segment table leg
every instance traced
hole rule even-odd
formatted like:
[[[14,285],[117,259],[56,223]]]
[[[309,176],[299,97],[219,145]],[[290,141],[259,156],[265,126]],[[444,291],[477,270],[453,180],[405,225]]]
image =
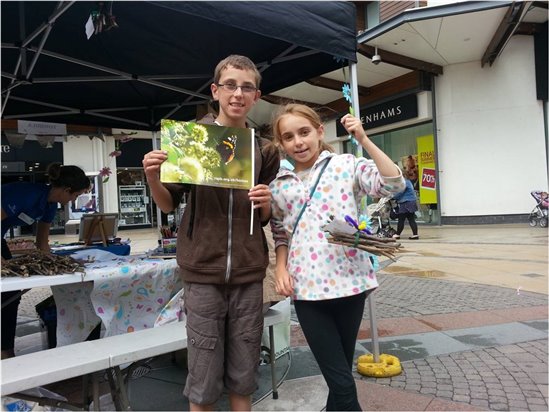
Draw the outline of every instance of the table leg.
[[[18,293],[12,296],[4,301],[1,302],[1,307],[2,309],[6,306],[14,301],[30,290],[31,289],[27,289],[19,291],[18,292]]]
[[[117,411],[130,411],[131,409],[127,395],[126,386],[119,366],[115,366],[107,370],[112,399]]]
[[[269,328],[270,355],[271,371],[272,385],[273,395],[273,399],[278,399],[278,394],[276,380],[275,371],[276,353],[274,341],[274,326],[270,325]]]
[[[89,410],[90,400],[89,380],[90,376],[91,375],[87,374],[82,377],[82,400],[84,405],[87,405],[87,409]]]
[[[100,409],[100,402],[99,397],[100,399],[99,388],[99,373],[93,373],[92,376],[92,396],[94,407],[94,411],[99,411]]]

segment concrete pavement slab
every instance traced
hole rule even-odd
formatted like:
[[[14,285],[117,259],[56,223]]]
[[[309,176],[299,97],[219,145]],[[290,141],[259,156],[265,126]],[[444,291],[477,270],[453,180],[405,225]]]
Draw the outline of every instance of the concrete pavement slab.
[[[481,347],[498,346],[546,338],[548,333],[536,329],[522,323],[516,322],[509,324],[504,324],[462,329],[446,331],[445,334],[462,343],[474,347]]]
[[[291,366],[286,377],[287,380],[292,380],[304,377],[322,375],[316,361],[308,346],[303,346],[299,347],[291,347]]]
[[[357,389],[360,403],[363,410],[388,411],[468,411],[483,410],[465,403],[461,403],[438,399],[433,396],[425,395],[393,388],[385,386],[381,384],[374,384],[359,380],[357,383]]]
[[[509,321],[521,321],[526,320],[537,319],[546,320],[548,317],[548,313],[549,313],[547,305],[538,305],[530,307],[523,307],[508,309],[496,309],[492,310],[493,313],[504,318]]]
[[[442,354],[470,350],[473,346],[465,342],[462,342],[442,332],[434,332],[430,333],[425,333],[383,338],[379,338],[379,347],[380,353],[390,354],[397,357],[401,362],[416,359]],[[373,352],[372,344],[370,340],[358,342],[365,347],[368,351]]]
[[[420,317],[416,320],[428,324],[436,330],[440,330],[461,329],[469,327],[481,326],[494,324],[507,323],[508,321],[494,312],[493,310],[483,310],[485,311],[469,312],[455,313],[435,315],[428,315]]]
[[[285,380],[278,389],[279,393],[279,398],[275,400],[270,396],[253,406],[253,411],[320,411],[324,408],[328,394],[328,389],[323,377],[321,375]]]
[[[548,310],[548,306],[538,306],[534,307],[479,311],[475,312],[468,312],[433,315],[428,315],[416,318],[414,319],[419,322],[424,323],[436,330],[462,329],[468,327],[491,325],[507,323],[514,321],[529,320],[538,318],[542,320],[547,318]]]
[[[538,320],[528,321],[522,322],[525,324],[538,330],[547,332],[549,328],[549,323],[547,319],[543,320]]]
[[[426,322],[424,322],[422,318],[404,317],[406,318],[384,318],[379,320],[377,324],[377,332],[379,337],[402,335],[406,335],[416,333],[424,333],[437,331],[436,327],[434,327]],[[362,320],[358,336],[359,340],[367,339],[371,338],[370,320]]]

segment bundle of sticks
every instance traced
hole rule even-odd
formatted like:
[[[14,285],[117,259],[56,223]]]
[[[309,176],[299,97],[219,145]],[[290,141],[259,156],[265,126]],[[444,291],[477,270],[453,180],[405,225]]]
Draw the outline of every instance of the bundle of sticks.
[[[68,273],[72,273],[85,270],[81,263],[69,256],[61,256],[49,253],[39,250],[33,250],[33,251],[11,259],[3,261],[1,269],[1,277],[8,277],[18,276],[25,277],[36,275],[54,275]]]
[[[399,252],[401,245],[402,244],[391,238],[381,238],[352,228],[344,222],[332,221],[323,228],[330,236],[327,237],[329,243],[351,247],[366,251],[372,254],[388,257],[395,262],[395,253]]]

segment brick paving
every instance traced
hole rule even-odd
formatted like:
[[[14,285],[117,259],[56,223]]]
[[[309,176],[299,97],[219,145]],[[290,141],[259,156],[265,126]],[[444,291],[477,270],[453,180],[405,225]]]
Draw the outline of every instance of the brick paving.
[[[380,286],[375,293],[376,311],[377,318],[393,318],[423,315],[483,311],[496,309],[548,305],[547,295],[528,292],[495,286],[407,276],[391,275],[381,273],[377,275]],[[369,319],[369,312],[365,310],[364,318]]]
[[[404,362],[402,374],[391,378],[382,378],[378,379],[363,377],[358,378],[390,387],[432,396],[450,401],[465,403],[491,410],[528,410],[532,411],[547,410],[547,378],[544,386],[537,383],[547,371],[547,339],[478,350],[454,353],[442,356],[435,356]],[[532,372],[536,378],[532,379]]]
[[[434,356],[423,356],[419,345],[416,354],[420,358],[402,362],[403,374],[390,378],[371,378],[354,373],[357,381],[399,390],[390,395],[406,398],[415,394],[429,396],[434,400],[450,402],[444,406],[439,405],[435,408],[462,409],[455,404],[469,405],[472,410],[526,410],[531,411],[548,410],[548,343],[547,338],[513,344],[494,346]],[[396,337],[418,333],[427,335],[431,332],[496,325],[512,328],[516,323],[523,321],[539,330],[547,332],[547,295],[521,291],[495,286],[417,277],[379,274],[380,287],[375,296],[376,316],[378,320],[378,333],[380,337]],[[291,346],[306,346],[296,315],[292,312]],[[370,338],[368,304],[358,340]],[[363,402],[371,402],[371,393],[364,396]],[[384,410],[379,401],[370,406]],[[436,406],[422,408],[408,410],[427,410]],[[483,337],[479,336],[476,341],[483,342]]]

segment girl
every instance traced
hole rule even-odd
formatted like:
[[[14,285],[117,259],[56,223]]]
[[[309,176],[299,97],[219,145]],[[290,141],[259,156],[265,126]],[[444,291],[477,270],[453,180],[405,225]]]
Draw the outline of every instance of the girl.
[[[270,186],[272,194],[272,216],[271,223],[276,250],[276,288],[278,293],[292,297],[301,327],[329,388],[326,410],[360,410],[352,371],[355,345],[367,295],[378,286],[369,255],[357,249],[328,243],[322,226],[330,221],[330,214],[342,220],[346,214],[357,220],[359,201],[366,193],[377,198],[404,190],[405,183],[400,170],[389,157],[371,142],[364,131],[360,120],[347,114],[340,120],[346,130],[353,134],[372,159],[356,158],[351,154],[335,155],[324,142],[324,128],[318,115],[309,107],[298,104],[283,106],[275,117],[272,126],[275,142],[294,163],[295,168],[292,172],[282,167]]]
[[[49,166],[47,173],[50,184],[22,182],[9,183],[2,185],[2,191],[1,208],[2,260],[11,258],[11,254],[7,243],[4,237],[11,227],[30,225],[36,222],[36,244],[38,249],[49,252],[49,230],[57,209],[57,203],[64,205],[71,201],[75,201],[78,196],[90,189],[92,183],[83,170],[76,166],[63,166],[57,163]],[[13,301],[2,308],[1,315],[2,324],[1,355],[2,359],[14,356],[14,347],[18,308],[20,301],[20,291],[2,292],[1,297],[3,302],[15,297]]]

